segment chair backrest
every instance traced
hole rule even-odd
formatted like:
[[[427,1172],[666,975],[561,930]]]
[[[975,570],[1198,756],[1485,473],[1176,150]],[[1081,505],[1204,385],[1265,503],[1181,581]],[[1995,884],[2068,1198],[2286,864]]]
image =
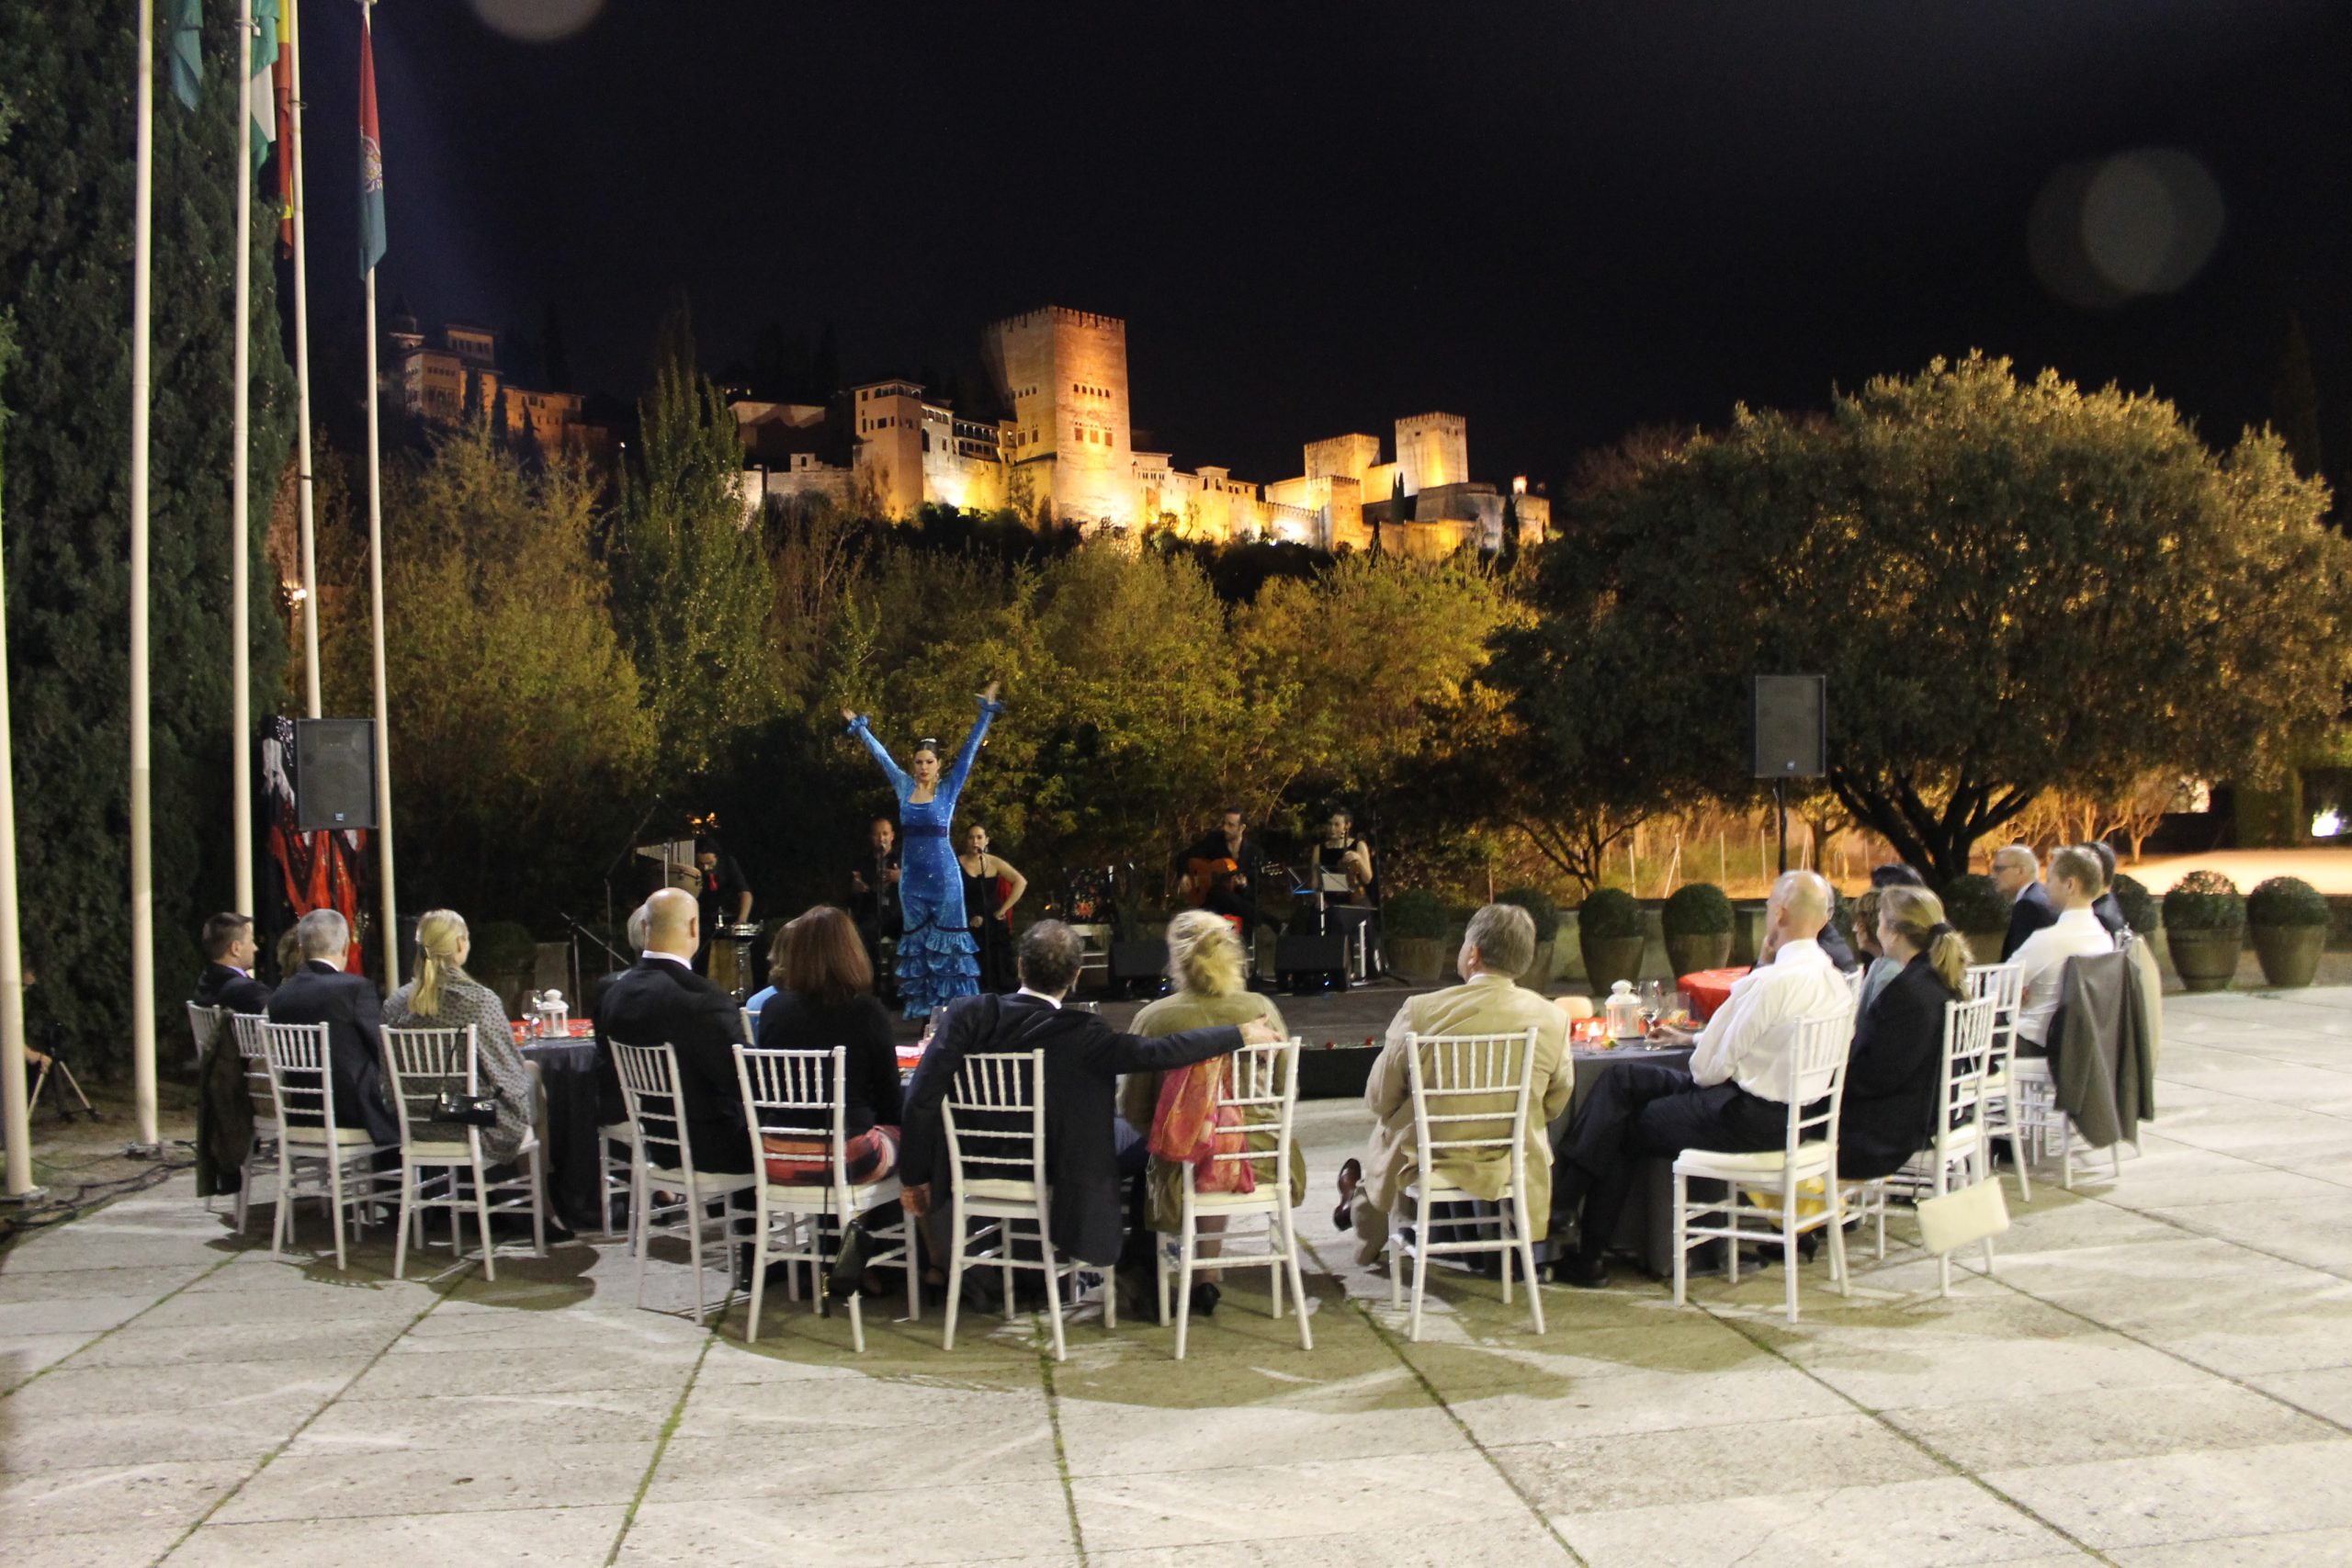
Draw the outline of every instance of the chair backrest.
[[[243,1060],[247,1093],[258,1128],[266,1133],[276,1126],[280,1115],[267,1066],[265,1032],[267,1021],[264,1014],[231,1013],[228,1019]]]
[[[647,1164],[658,1169],[684,1171],[693,1169],[691,1143],[678,1086],[679,1077],[674,1051],[669,1043],[647,1046],[612,1042],[610,1047],[630,1122],[636,1128],[640,1150]],[[665,1164],[660,1156],[663,1147],[674,1152],[675,1164]]]
[[[328,1023],[297,1024],[265,1021],[263,1028],[265,1046],[264,1057],[271,1092],[282,1129],[335,1126],[334,1081],[331,1070],[331,1027]]]
[[[1449,1156],[1463,1160],[1507,1153],[1512,1161],[1514,1186],[1520,1183],[1537,1031],[1533,1027],[1513,1033],[1477,1035],[1406,1035],[1405,1045],[1415,1130],[1417,1165],[1425,1174]]]
[[[1867,962],[1854,969],[1844,973],[1849,997],[1858,1008],[1865,987],[1870,965]]]
[[[190,1001],[186,1004],[196,1057],[200,1066],[209,1054],[220,1036],[229,1011],[219,1006],[207,1006]]]
[[[1836,1146],[1839,1119],[1841,1092],[1853,1034],[1854,1016],[1849,1009],[1810,1015],[1800,1021],[1788,1058],[1790,1090],[1785,1155],[1793,1163],[1801,1144],[1818,1141]]]
[[[1948,1132],[1976,1126],[1980,1119],[1984,1080],[1994,1063],[1996,1004],[1995,997],[1986,996],[1967,1001],[1953,1000],[1946,1003],[1942,1058],[1938,1101],[1942,1118],[1936,1126]]]
[[[756,1045],[759,1038],[759,1016],[757,1010],[746,1006],[741,1010],[744,1032],[743,1037],[745,1043]]]
[[[2023,968],[2014,963],[1968,965],[1965,976],[1965,993],[1967,999],[1989,998],[1994,1004],[1993,1072],[2003,1069],[2013,1054],[2018,1018],[2022,1002]]]
[[[1217,1097],[1218,1122],[1227,1122],[1227,1111],[1244,1131],[1273,1134],[1271,1148],[1242,1147],[1215,1152],[1214,1164],[1250,1163],[1256,1190],[1277,1191],[1287,1207],[1290,1156],[1297,1090],[1296,1073],[1301,1040],[1295,1036],[1284,1042],[1244,1047],[1230,1055]],[[1183,1168],[1183,1179],[1188,1185],[1196,1181],[1196,1167],[1188,1163]]]
[[[766,1136],[825,1140],[830,1171],[826,1185],[846,1190],[844,1066],[847,1048],[839,1046],[825,1050],[765,1050],[738,1044],[733,1050],[755,1170],[764,1169]]]
[[[953,1181],[960,1190],[969,1179],[1026,1181],[1043,1194],[1046,1185],[1043,1050],[1023,1053],[974,1054],[964,1058],[947,1089],[942,1108]]]
[[[389,1092],[396,1110],[401,1145],[413,1142],[414,1128],[435,1122],[439,1096],[460,1083],[468,1097],[479,1092],[479,1044],[474,1025],[446,1028],[383,1028],[382,1034]],[[468,1125],[465,1141],[479,1155],[480,1127]]]

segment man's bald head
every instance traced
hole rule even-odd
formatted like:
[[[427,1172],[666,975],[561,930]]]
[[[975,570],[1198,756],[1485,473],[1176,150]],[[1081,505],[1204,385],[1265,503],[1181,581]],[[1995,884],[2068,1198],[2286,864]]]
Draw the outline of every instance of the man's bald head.
[[[1769,907],[1778,923],[1782,941],[1815,939],[1827,922],[1834,904],[1834,893],[1826,880],[1815,873],[1799,870],[1783,874],[1773,886]]]
[[[667,888],[656,892],[647,900],[648,933],[647,950],[691,958],[698,945],[698,902],[693,895],[680,889]]]

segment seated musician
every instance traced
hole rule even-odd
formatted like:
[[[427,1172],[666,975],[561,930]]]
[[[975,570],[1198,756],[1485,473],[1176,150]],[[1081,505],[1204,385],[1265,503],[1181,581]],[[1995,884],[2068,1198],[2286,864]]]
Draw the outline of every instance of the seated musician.
[[[715,837],[698,837],[695,846],[697,902],[702,944],[695,959],[698,972],[708,974],[712,943],[730,927],[748,924],[753,896],[737,863]]]
[[[1249,945],[1261,919],[1255,883],[1256,871],[1266,862],[1262,847],[1249,831],[1246,814],[1238,808],[1227,808],[1217,828],[1184,849],[1175,858],[1170,869],[1182,904],[1239,919],[1244,947]]]
[[[1351,811],[1343,807],[1334,808],[1328,817],[1325,838],[1316,846],[1314,863],[1318,877],[1343,877],[1347,886],[1344,894],[1327,883],[1324,889],[1328,901],[1355,907],[1366,907],[1377,902],[1374,897],[1374,871],[1370,844],[1354,833]]]

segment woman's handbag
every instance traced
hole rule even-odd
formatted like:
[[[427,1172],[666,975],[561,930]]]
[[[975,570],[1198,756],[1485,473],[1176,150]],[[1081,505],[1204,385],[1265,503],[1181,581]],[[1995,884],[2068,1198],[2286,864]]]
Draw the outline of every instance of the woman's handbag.
[[[2001,1183],[1989,1178],[1939,1196],[1920,1199],[1915,1206],[1926,1250],[1931,1255],[1943,1256],[2005,1232],[2010,1224]]]
[[[458,1090],[446,1089],[439,1094],[434,1122],[485,1128],[495,1126],[497,1119],[497,1099],[493,1096],[470,1095]]]

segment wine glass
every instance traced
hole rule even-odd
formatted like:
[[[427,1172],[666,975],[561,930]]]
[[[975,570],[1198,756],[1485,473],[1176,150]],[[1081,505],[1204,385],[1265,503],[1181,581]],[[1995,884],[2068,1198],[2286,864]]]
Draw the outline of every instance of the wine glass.
[[[1640,988],[1640,1013],[1645,1027],[1645,1033],[1655,1031],[1664,1010],[1664,990],[1662,983],[1654,980],[1643,983]]]

